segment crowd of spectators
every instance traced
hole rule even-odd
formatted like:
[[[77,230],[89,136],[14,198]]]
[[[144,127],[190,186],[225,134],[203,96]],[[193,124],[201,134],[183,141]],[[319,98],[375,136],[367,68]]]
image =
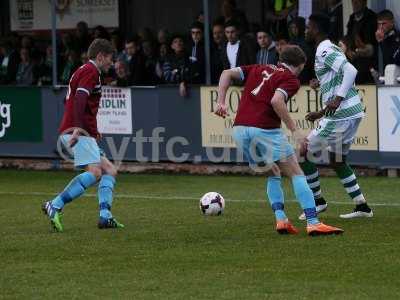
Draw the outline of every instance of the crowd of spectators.
[[[71,76],[78,67],[88,61],[86,51],[93,38],[104,38],[110,40],[115,50],[114,65],[108,74],[103,74],[103,80],[105,84],[117,86],[172,84],[178,84],[181,96],[186,96],[188,84],[205,84],[206,71],[203,16],[201,13],[184,34],[172,34],[166,29],[160,29],[156,34],[147,28],[140,30],[133,37],[123,37],[117,30],[109,31],[100,25],[90,30],[85,22],[78,22],[75,31],[61,33],[57,48],[58,80],[59,84],[68,84]],[[221,16],[213,21],[210,34],[211,40],[210,51],[211,83],[217,84],[221,72],[225,69],[251,64],[278,64],[279,54],[286,45],[293,44],[300,46],[305,52],[308,58],[306,67],[300,78],[302,83],[306,84],[315,77],[313,63],[315,46],[305,40],[306,20],[298,16],[296,0],[275,0],[266,1],[265,25],[249,23],[245,13],[237,8],[236,0],[224,0],[221,9]],[[366,0],[352,0],[353,12],[347,25],[347,35],[343,37],[341,0],[327,0],[325,12],[330,18],[332,27],[330,38],[342,48],[348,59],[359,71],[356,80],[357,84],[374,83],[377,76],[382,75],[387,64],[400,64],[400,40],[392,11],[384,10],[377,14],[368,8]],[[0,84],[33,85],[50,85],[52,81],[53,50],[50,41],[40,47],[29,35],[21,36],[15,34],[0,40]]]

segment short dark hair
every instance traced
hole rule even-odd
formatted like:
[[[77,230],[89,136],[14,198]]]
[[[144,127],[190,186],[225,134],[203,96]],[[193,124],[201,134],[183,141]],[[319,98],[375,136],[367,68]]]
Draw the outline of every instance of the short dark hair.
[[[270,30],[265,26],[260,26],[255,32],[257,35],[259,32],[263,32],[265,33],[270,37],[272,37]]]
[[[236,21],[234,20],[230,20],[226,22],[225,21],[224,28],[231,27],[235,27],[237,30],[239,27]]]
[[[192,23],[190,29],[200,29],[202,32],[204,29],[204,27],[203,23],[199,22],[200,21],[196,21]]]
[[[377,20],[394,20],[394,16],[392,12],[393,11],[387,10],[389,9],[385,9],[378,13],[377,18]]]
[[[182,39],[180,40],[185,41],[184,37],[180,34],[176,34],[176,33],[172,35],[170,39],[169,45],[171,46],[172,45],[174,40],[177,39]]]
[[[126,38],[125,44],[134,43],[135,45],[139,45],[140,44],[140,40],[138,36],[133,36],[129,37],[127,40]]]
[[[111,43],[107,40],[98,38],[99,39],[95,39],[90,45],[88,49],[87,54],[89,59],[95,59],[99,53],[108,54],[112,54],[114,51]]]
[[[320,33],[328,35],[330,32],[330,19],[326,14],[320,13],[313,13],[309,18],[309,20],[313,22],[317,27]]]
[[[289,39],[288,35],[282,32],[278,33],[277,33],[275,37],[275,41],[284,40],[288,42],[289,44]]]
[[[301,64],[305,64],[307,60],[306,54],[304,52],[299,46],[293,45],[287,45],[282,51],[280,55],[280,62],[296,67],[300,66]]]

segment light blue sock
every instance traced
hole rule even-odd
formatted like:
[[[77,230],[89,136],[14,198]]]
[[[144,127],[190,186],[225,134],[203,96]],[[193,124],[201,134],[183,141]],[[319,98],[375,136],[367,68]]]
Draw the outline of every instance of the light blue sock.
[[[99,206],[100,210],[100,217],[103,218],[108,219],[112,218],[111,210],[113,198],[113,191],[116,179],[114,177],[110,175],[103,175],[101,178],[98,189]]]
[[[287,217],[284,211],[284,196],[283,191],[281,185],[281,177],[275,176],[268,177],[266,188],[268,198],[271,205],[271,207],[275,214],[276,220],[283,220],[287,219]]]
[[[86,189],[96,183],[96,177],[90,172],[84,172],[72,179],[70,183],[67,186],[62,193],[60,193],[57,197],[53,199],[51,203],[54,208],[59,209],[63,209],[64,205],[72,201],[82,195]]]
[[[304,211],[308,224],[315,224],[319,223],[317,216],[313,194],[307,183],[306,177],[304,175],[292,176],[292,182],[295,195],[301,206]]]

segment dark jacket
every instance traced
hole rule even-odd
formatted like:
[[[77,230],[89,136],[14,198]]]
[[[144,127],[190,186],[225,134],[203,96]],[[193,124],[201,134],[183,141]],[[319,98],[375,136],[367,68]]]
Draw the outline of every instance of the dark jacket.
[[[190,63],[188,55],[184,54],[178,56],[174,53],[167,58],[163,65],[163,75],[165,83],[175,84],[183,82],[190,82]]]
[[[279,56],[276,49],[275,44],[276,43],[272,43],[267,49],[259,49],[256,55],[256,63],[259,64],[269,64],[276,65],[279,59]]]
[[[368,8],[366,8],[363,15],[362,19],[357,21],[355,18],[355,13],[351,14],[349,21],[347,25],[348,30],[347,34],[354,40],[355,36],[358,34],[364,43],[369,44],[376,45],[377,43],[375,36],[375,33],[377,29],[377,18],[376,13]]]
[[[376,39],[375,34],[377,27],[377,16],[371,9],[365,8],[363,15],[361,19],[357,21],[355,17],[355,13],[352,14],[347,25],[348,31],[348,35],[355,48],[355,41],[357,36],[359,36],[363,43],[373,45],[374,49],[374,53],[372,57],[356,57],[352,62],[354,66],[358,71],[356,79],[356,84],[360,84],[373,83],[374,81],[370,72],[370,68],[376,68],[377,63],[378,59],[377,50],[377,43]]]
[[[8,62],[7,68],[3,70],[1,70],[0,79],[0,84],[8,84],[15,83],[19,64],[20,60],[20,57],[17,51],[13,50],[8,56],[9,61]],[[2,65],[4,58],[0,58],[0,66]]]
[[[194,43],[192,42],[188,48],[191,52],[189,57],[190,65],[189,75],[190,77],[190,83],[199,84],[204,84],[205,82],[205,53],[204,42],[199,42],[194,48]]]
[[[225,45],[217,45],[214,41],[211,45],[211,67],[210,65],[211,73],[211,83],[214,84],[218,84],[220,76],[223,70],[222,57],[222,52]]]
[[[256,62],[256,54],[254,48],[247,41],[243,40],[241,40],[239,46],[239,48],[237,54],[236,67],[247,65],[255,64]],[[226,43],[222,50],[222,61],[223,69],[229,69],[231,68],[229,60],[227,54],[227,45]]]
[[[387,33],[385,38],[382,42],[378,43],[378,58],[379,64],[382,63],[382,67],[380,64],[379,67],[380,71],[384,71],[385,67],[390,64],[394,64],[396,63],[395,58],[395,54],[397,50],[400,46],[400,38],[399,34],[396,30],[392,29],[388,34]],[[379,58],[381,56],[382,62]]]
[[[146,75],[145,60],[144,56],[140,53],[138,53],[131,57],[131,58],[128,62],[129,74],[130,72],[129,79],[129,84],[132,85],[142,85],[146,83]]]

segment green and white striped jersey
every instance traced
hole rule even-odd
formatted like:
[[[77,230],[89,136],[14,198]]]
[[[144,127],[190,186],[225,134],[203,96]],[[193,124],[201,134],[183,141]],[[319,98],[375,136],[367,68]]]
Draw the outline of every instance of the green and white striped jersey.
[[[329,40],[325,40],[319,44],[316,52],[315,65],[315,71],[320,84],[320,96],[324,105],[335,98],[337,92],[343,81],[343,66],[348,62],[344,54],[339,47],[335,45]],[[353,84],[353,87],[348,92],[345,98],[333,116],[325,118],[331,120],[343,120],[364,117],[364,109],[359,96]]]

